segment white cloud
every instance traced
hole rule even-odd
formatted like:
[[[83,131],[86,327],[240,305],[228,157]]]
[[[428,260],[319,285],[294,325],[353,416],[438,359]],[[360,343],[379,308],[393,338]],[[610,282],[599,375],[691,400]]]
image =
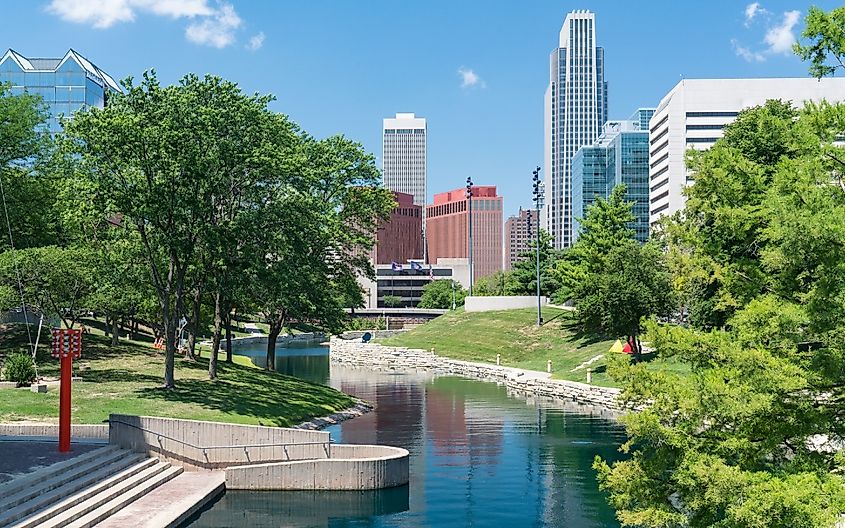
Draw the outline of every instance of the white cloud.
[[[136,12],[147,12],[160,16],[167,16],[173,18],[204,16],[210,16],[214,11],[208,4],[208,0],[52,0],[47,7],[47,11],[67,21],[78,23],[90,24],[96,28],[104,29],[120,22],[134,22]]]
[[[796,41],[795,29],[800,19],[800,11],[794,10],[784,12],[782,19],[775,21],[777,25],[772,25],[772,15],[761,6],[757,1],[745,7],[745,26],[749,27],[750,23],[757,17],[764,16],[767,22],[767,29],[763,41],[767,47],[759,50],[755,50],[743,45],[736,39],[731,39],[731,44],[736,54],[748,62],[763,62],[773,55],[791,55],[793,45]]]
[[[460,75],[462,80],[461,85],[462,88],[467,88],[476,87],[485,88],[486,84],[484,80],[471,69],[466,68],[462,66],[458,69],[457,73]]]
[[[236,39],[235,32],[242,24],[242,20],[237,14],[231,4],[221,3],[214,14],[199,21],[191,23],[186,29],[185,34],[188,40],[197,44],[206,45],[218,48],[223,48],[233,43]]]
[[[779,25],[769,28],[765,36],[764,40],[769,47],[767,51],[772,54],[788,54],[792,52],[792,47],[796,40],[794,29],[800,18],[800,11],[796,10],[784,12],[783,21]]]
[[[763,15],[767,15],[769,12],[761,6],[759,2],[753,2],[755,3],[748,4],[745,9],[745,26],[749,27],[753,21],[757,16]]]
[[[108,28],[118,23],[133,22],[138,14],[147,14],[175,19],[186,18],[191,20],[185,31],[186,38],[190,41],[198,44],[221,48],[231,45],[236,39],[236,31],[244,24],[232,5],[219,0],[214,5],[208,0],[51,0],[46,9],[50,13],[70,22],[85,24],[101,29]],[[263,33],[258,33],[250,42],[248,49],[258,49],[263,43],[264,38]]]
[[[263,31],[251,37],[246,47],[249,51],[256,51],[262,47],[265,39],[265,35]]]
[[[741,57],[748,62],[762,62],[766,60],[766,58],[764,54],[750,50],[750,49],[741,45],[736,39],[732,39],[731,42],[733,47],[736,54]]]

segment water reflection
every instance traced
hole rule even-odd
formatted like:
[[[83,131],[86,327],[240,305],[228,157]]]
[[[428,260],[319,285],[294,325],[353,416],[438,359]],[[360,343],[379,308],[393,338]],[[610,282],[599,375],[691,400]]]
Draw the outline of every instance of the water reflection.
[[[318,528],[339,525],[335,522],[347,519],[365,519],[408,511],[409,486],[403,486],[380,491],[348,492],[305,491],[287,492],[270,492],[228,491],[211,509],[200,514],[190,525],[196,527],[253,527],[257,528],[287,526]]]
[[[347,514],[321,511],[317,520],[301,496],[288,493],[228,495],[201,518],[227,510],[227,522],[216,526],[258,526],[248,512],[270,515],[276,526],[365,526],[372,527],[405,526],[434,527],[468,526],[513,527],[565,526],[570,528],[619,526],[599,489],[591,465],[596,454],[612,459],[618,456],[617,447],[624,440],[622,428],[599,412],[573,404],[511,396],[506,389],[493,384],[451,377],[436,378],[428,374],[371,370],[330,364],[324,350],[300,354],[294,349],[280,350],[276,362],[287,373],[331,385],[377,405],[373,412],[327,429],[335,441],[348,443],[383,444],[405,447],[410,453],[410,482],[403,502],[390,495],[361,499],[391,506],[379,510],[350,505]],[[347,504],[349,494],[324,494],[326,507]]]

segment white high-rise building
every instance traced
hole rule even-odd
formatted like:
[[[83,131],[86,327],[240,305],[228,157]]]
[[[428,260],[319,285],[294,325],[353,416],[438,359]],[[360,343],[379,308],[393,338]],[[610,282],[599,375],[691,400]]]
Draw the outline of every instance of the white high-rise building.
[[[545,95],[545,206],[543,222],[553,238],[556,249],[568,247],[573,243],[572,222],[572,193],[571,160],[580,147],[592,144],[598,137],[607,118],[607,85],[604,75],[604,49],[596,46],[595,15],[587,10],[570,12],[564,21],[559,37],[559,46],[552,51],[550,59],[550,82]]]
[[[662,216],[671,215],[685,206],[684,187],[693,182],[693,176],[687,170],[684,157],[687,150],[691,148],[702,150],[710,148],[723,134],[723,128],[734,121],[740,110],[763,104],[772,98],[791,102],[799,107],[808,101],[821,101],[840,102],[845,100],[845,78],[764,78],[760,79],[688,79],[680,81],[660,102],[649,124],[649,219],[652,229]]]
[[[397,113],[395,118],[384,118],[383,123],[383,154],[382,163],[384,186],[392,191],[404,193],[412,195],[414,205],[425,207],[426,203],[427,183],[427,128],[425,119],[416,117],[414,113]]]

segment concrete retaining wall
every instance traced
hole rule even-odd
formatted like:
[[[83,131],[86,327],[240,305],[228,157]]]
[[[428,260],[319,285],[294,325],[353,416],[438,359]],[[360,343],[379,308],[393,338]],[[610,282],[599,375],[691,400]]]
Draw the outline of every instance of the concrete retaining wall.
[[[295,335],[279,336],[276,341],[276,346],[282,346],[294,343],[300,343],[321,342],[325,340],[326,336],[320,333],[304,333]],[[261,344],[266,346],[268,339],[268,335],[257,335],[255,336],[241,337],[233,338],[232,342],[233,346],[233,350],[237,350],[237,348],[245,346],[251,346],[257,344]]]
[[[189,467],[211,469],[246,464],[324,458],[328,458],[331,449],[329,433],[296,429],[243,425],[189,420],[112,414],[110,418],[109,442],[121,447],[167,459]]]
[[[369,332],[373,339],[378,339],[391,337],[405,333],[407,329],[400,329],[396,330],[378,330],[356,331],[346,331],[337,336],[342,339],[353,340],[360,340],[363,336],[363,334]]]
[[[481,312],[518,309],[531,308],[536,308],[537,304],[537,296],[470,296],[465,298],[465,312]],[[541,305],[544,306],[548,303],[547,299],[544,295],[541,299]]]
[[[409,465],[408,450],[385,446],[359,445],[332,445],[332,459],[275,463],[230,467],[226,469],[226,489],[260,490],[369,490],[393,487],[407,484],[409,480]]]
[[[331,361],[343,364],[373,368],[424,370],[446,375],[455,375],[503,384],[516,393],[577,402],[589,406],[594,406],[617,413],[626,410],[618,400],[619,389],[601,387],[570,381],[549,379],[544,373],[538,373],[488,364],[459,361],[438,356],[430,351],[397,347],[389,347],[375,343],[364,343],[333,338],[330,342]]]
[[[58,439],[58,434],[59,428],[58,424],[23,424],[8,423],[4,424],[0,424],[0,436],[44,437],[53,438]],[[86,439],[107,440],[109,437],[109,426],[105,424],[99,425],[71,424],[71,440]]]

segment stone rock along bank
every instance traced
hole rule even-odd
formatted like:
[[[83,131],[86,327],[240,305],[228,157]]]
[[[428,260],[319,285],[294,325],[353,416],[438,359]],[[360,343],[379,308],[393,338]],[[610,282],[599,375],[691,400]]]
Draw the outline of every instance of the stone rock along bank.
[[[330,361],[342,364],[380,369],[404,369],[429,371],[443,375],[454,375],[502,384],[514,392],[526,395],[571,401],[590,406],[595,406],[620,414],[629,410],[619,400],[620,389],[602,387],[571,381],[550,379],[546,373],[482,363],[460,361],[439,356],[427,350],[385,346],[377,343],[363,343],[359,340],[347,340],[332,336],[330,343]]]

